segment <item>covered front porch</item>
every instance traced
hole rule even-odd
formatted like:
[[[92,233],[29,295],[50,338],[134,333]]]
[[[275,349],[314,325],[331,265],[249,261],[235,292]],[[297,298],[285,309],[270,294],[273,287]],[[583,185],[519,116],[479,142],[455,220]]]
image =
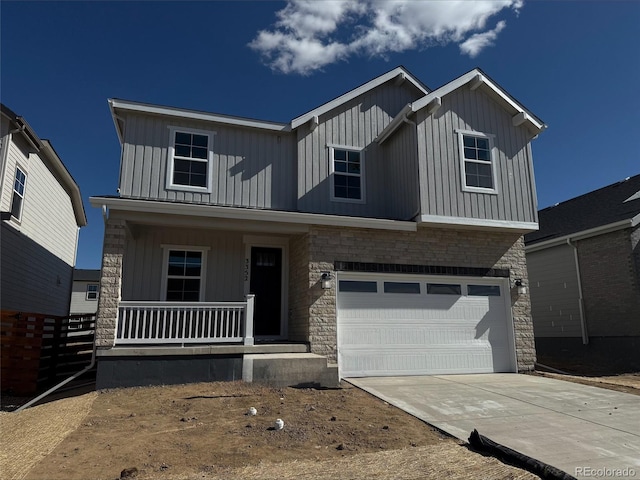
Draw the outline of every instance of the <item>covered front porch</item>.
[[[327,357],[312,352],[308,324],[310,278],[308,254],[301,250],[308,227],[303,225],[286,226],[265,222],[250,222],[121,211],[110,212],[106,227],[97,339],[98,388],[208,381],[228,381],[239,380],[263,382],[273,385],[338,385],[337,365],[328,365]]]

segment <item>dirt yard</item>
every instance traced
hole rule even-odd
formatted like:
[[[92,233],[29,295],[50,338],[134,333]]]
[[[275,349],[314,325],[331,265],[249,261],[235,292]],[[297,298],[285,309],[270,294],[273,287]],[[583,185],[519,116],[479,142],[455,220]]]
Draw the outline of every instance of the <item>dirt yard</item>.
[[[137,480],[164,479],[188,480],[241,479],[348,478],[352,479],[433,478],[535,479],[539,477],[473,452],[413,417],[347,384],[344,389],[322,390],[284,388],[278,389],[236,382],[110,390],[57,401],[16,413],[2,413],[1,470],[3,479],[78,480],[133,478]],[[281,418],[285,425],[281,431],[273,428],[276,418]],[[257,416],[247,414],[250,407],[257,409]]]
[[[598,387],[636,395],[640,395],[640,373],[633,373],[605,376],[583,376],[562,374],[543,372],[537,372],[538,375],[574,382]]]

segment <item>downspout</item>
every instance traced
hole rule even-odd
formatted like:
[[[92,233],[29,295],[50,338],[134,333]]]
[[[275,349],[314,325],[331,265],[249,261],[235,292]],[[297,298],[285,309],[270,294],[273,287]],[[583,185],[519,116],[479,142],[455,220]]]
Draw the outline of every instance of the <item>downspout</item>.
[[[21,411],[31,406],[50,394],[89,371],[95,366],[96,351],[95,330],[97,327],[97,312],[95,315],[96,326],[94,328],[94,338],[91,361],[89,365],[84,369],[61,382],[15,410],[17,412]],[[103,217],[106,225],[108,218],[107,206],[103,204],[102,209]],[[80,227],[77,228],[77,235],[79,236]],[[71,302],[71,296],[68,301]],[[76,248],[76,256],[77,254],[77,246]],[[74,266],[75,264],[75,258],[74,260]]]
[[[566,241],[569,246],[573,248],[578,290],[579,298],[579,307],[581,327],[582,339],[583,345],[587,345],[589,343],[589,339],[587,329],[584,307],[583,291],[582,288],[578,253],[576,244],[571,243],[571,239],[568,237]]]
[[[92,355],[90,364],[86,368],[70,377],[58,384],[48,390],[15,410],[15,412],[21,411],[31,406],[36,403],[43,398],[47,396],[51,393],[87,372],[93,368],[95,364],[96,350],[96,344],[94,338],[93,346]]]

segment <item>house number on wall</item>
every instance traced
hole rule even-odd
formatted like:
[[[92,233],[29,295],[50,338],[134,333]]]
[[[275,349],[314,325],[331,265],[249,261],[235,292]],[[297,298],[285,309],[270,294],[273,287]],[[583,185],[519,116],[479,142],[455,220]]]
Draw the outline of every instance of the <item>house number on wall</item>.
[[[250,260],[247,258],[245,258],[244,278],[245,283],[246,282],[249,281],[249,268]]]

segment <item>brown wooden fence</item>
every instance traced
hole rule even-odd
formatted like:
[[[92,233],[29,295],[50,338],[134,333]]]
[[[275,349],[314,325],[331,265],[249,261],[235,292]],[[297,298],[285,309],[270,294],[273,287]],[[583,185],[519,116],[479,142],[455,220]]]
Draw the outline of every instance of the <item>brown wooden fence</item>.
[[[0,337],[1,365],[0,378],[1,390],[16,395],[31,395],[58,382],[88,366],[91,360],[94,339],[95,315],[79,315],[63,317],[2,310],[0,314]]]

